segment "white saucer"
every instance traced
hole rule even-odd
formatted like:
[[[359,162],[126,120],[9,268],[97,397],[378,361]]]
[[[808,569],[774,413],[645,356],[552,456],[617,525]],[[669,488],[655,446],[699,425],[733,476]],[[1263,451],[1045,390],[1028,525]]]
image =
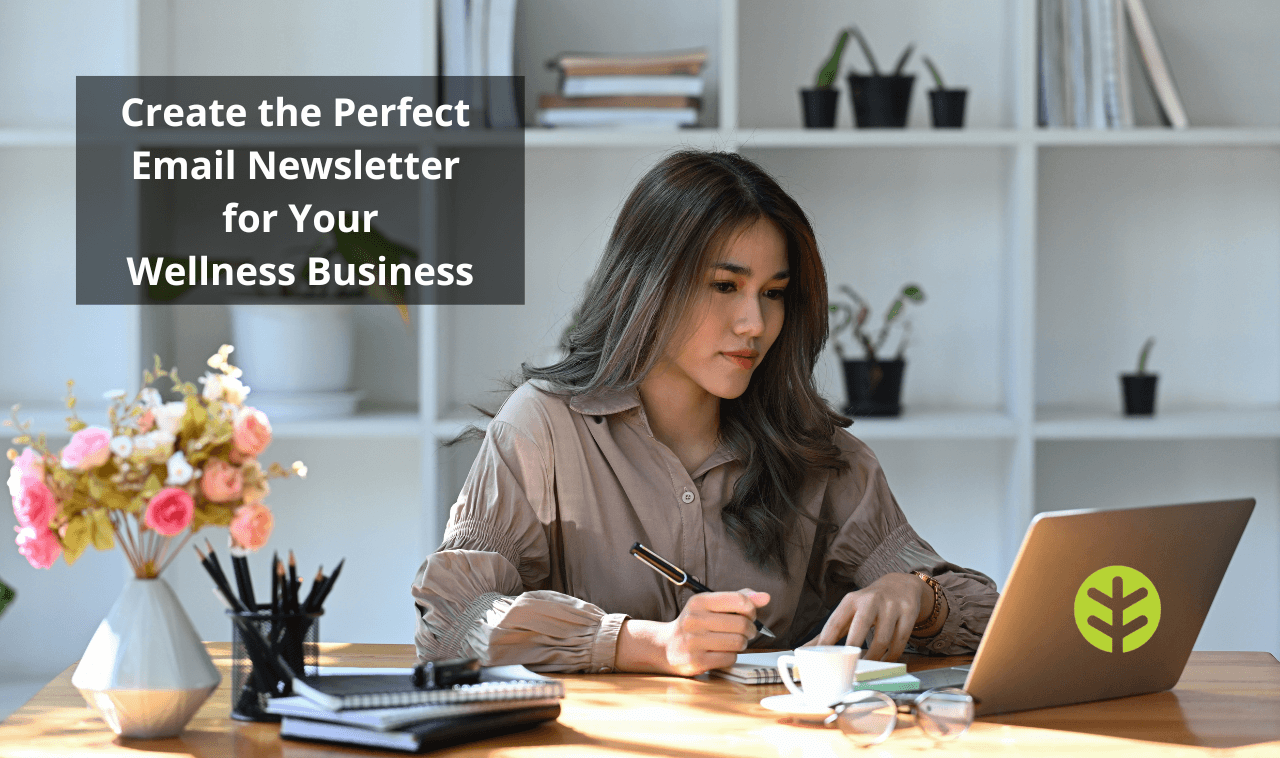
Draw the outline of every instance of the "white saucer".
[[[826,704],[793,694],[767,696],[760,701],[760,705],[768,710],[797,715],[829,715],[833,710]]]

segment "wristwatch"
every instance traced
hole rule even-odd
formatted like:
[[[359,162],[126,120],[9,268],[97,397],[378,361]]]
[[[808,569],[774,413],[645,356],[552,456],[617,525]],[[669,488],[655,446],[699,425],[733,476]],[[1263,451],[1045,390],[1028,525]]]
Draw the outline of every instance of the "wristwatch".
[[[918,632],[932,628],[938,620],[943,604],[943,597],[941,588],[938,582],[932,577],[919,571],[913,571],[912,573],[926,583],[932,589],[934,602],[932,610],[929,616],[922,622],[914,626],[912,630],[913,635]]]

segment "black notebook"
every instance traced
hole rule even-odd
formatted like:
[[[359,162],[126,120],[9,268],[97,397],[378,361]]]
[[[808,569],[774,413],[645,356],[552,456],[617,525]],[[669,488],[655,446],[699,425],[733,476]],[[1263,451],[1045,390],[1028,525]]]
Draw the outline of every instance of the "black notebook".
[[[280,734],[283,738],[320,741],[413,752],[432,750],[471,741],[523,731],[557,718],[561,707],[556,704],[492,713],[481,713],[427,721],[392,731],[379,731],[341,724],[290,717],[282,718]]]
[[[510,667],[496,667],[482,671],[480,682],[437,689],[424,689],[416,687],[409,676],[401,674],[364,674],[332,675],[294,679],[292,683],[293,694],[302,696],[322,707],[332,711],[356,709],[501,701],[531,700],[563,697],[564,689],[560,681],[528,673],[531,678],[505,676],[511,671]]]

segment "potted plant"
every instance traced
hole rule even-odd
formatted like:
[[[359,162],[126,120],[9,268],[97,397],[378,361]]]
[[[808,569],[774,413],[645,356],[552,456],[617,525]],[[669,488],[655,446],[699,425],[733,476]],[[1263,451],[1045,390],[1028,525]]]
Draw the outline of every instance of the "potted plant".
[[[230,306],[233,340],[240,346],[241,366],[259,379],[257,399],[261,407],[281,422],[350,415],[354,412],[361,393],[351,391],[355,337],[354,304],[368,297],[396,306],[404,323],[408,323],[409,311],[404,298],[404,285],[358,285],[355,270],[362,264],[414,262],[417,252],[386,237],[375,226],[366,232],[331,232],[292,257],[300,274],[292,286],[281,286],[260,294],[273,296],[258,303],[248,299]],[[308,261],[315,256],[328,259],[333,274],[326,285],[314,286],[307,284]],[[338,283],[338,268],[351,273],[350,284]]]
[[[848,29],[840,31],[830,56],[816,74],[814,89],[801,89],[801,95],[804,124],[806,128],[834,128],[837,110],[838,91],[832,86],[838,74],[840,62],[849,36]]]
[[[862,34],[855,25],[851,30],[866,58],[871,70],[869,75],[852,72],[847,77],[849,84],[855,123],[858,128],[905,127],[908,115],[914,76],[904,74],[903,70],[914,48],[914,44],[909,44],[900,56],[891,74],[885,75],[881,73],[872,50]]]
[[[1154,411],[1158,374],[1148,373],[1146,369],[1150,352],[1154,345],[1154,336],[1146,340],[1140,351],[1135,374],[1122,374],[1121,379],[1125,414],[1129,416],[1152,416]]]
[[[887,310],[883,323],[874,338],[865,330],[871,310],[866,301],[848,285],[841,285],[837,288],[849,299],[849,303],[837,302],[829,306],[834,322],[831,331],[832,342],[842,362],[848,399],[846,414],[857,416],[897,416],[901,414],[900,394],[905,365],[904,354],[910,335],[910,322],[901,318],[907,303],[923,303],[925,296],[920,286],[908,284],[903,287]],[[895,357],[890,360],[882,360],[881,352],[895,324],[902,324],[902,334]],[[862,348],[865,357],[860,360],[850,359],[839,339],[840,333],[847,329]]]
[[[929,92],[933,128],[959,128],[963,127],[967,89],[948,89],[937,67],[928,57],[924,56],[923,61],[930,72],[937,87]]]

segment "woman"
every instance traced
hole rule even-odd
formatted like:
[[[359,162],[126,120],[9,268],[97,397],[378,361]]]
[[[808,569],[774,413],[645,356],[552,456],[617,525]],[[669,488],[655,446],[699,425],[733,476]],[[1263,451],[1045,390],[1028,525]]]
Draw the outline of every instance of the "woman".
[[[735,154],[687,151],[670,155],[641,179],[623,207],[603,257],[578,306],[565,360],[545,368],[522,367],[524,380],[494,418],[449,519],[443,545],[421,565],[412,591],[420,614],[415,639],[420,659],[475,656],[488,665],[522,663],[547,671],[698,673],[729,664],[754,638],[756,617],[779,636],[756,643],[776,647],[803,643],[867,645],[866,657],[896,659],[910,643],[916,650],[958,654],[975,649],[998,595],[989,577],[945,562],[908,525],[871,450],[843,429],[852,422],[831,410],[813,386],[813,369],[828,335],[826,281],[811,225],[798,205],[760,167]],[[627,553],[638,540],[714,588],[732,591],[698,594],[676,587]]]

